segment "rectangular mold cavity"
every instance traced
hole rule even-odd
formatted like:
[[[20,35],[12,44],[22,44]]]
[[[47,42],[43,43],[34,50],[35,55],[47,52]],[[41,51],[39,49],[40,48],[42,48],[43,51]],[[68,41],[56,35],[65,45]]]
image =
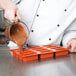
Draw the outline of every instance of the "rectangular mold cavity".
[[[53,53],[44,53],[40,54],[40,59],[49,58],[53,58]]]
[[[68,56],[68,51],[63,51],[59,52],[55,52],[55,58],[61,57]]]
[[[27,61],[38,60],[38,55],[28,55],[30,56],[23,57],[23,61]]]
[[[27,50],[26,51],[26,52],[21,53],[20,58],[21,60],[25,61],[38,60],[38,54],[32,51],[31,52]]]

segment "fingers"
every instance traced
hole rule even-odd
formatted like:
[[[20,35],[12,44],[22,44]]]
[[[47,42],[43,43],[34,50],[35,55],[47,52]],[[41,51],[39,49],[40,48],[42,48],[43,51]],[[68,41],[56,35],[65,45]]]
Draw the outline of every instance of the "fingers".
[[[16,21],[21,20],[21,17],[18,10],[17,11],[15,15],[14,22],[18,22]]]
[[[19,11],[17,9],[17,17],[20,21],[21,19],[21,17]]]
[[[10,21],[13,22],[18,19],[18,20],[22,20],[21,19],[18,9],[16,8],[17,9],[5,10],[4,17]]]
[[[76,52],[76,42],[72,41],[70,41],[67,45],[66,47],[68,48],[70,52]]]
[[[71,51],[72,52],[76,52],[76,45],[72,45],[70,52]]]
[[[6,10],[4,16],[4,17],[12,22],[15,20],[14,15],[14,11],[12,10],[8,11],[10,10]]]
[[[71,43],[68,43],[66,47],[69,49],[71,49]]]

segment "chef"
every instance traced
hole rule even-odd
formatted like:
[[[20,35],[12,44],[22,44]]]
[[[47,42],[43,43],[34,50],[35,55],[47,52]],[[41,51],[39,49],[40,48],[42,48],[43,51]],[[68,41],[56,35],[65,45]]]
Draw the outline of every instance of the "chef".
[[[13,1],[9,0],[0,0],[0,8],[5,10],[5,15],[4,13],[5,18],[9,19],[11,22],[15,21],[16,17],[26,23],[26,24],[29,28],[30,32],[30,35],[28,39],[27,45],[29,46],[46,45],[48,44],[61,45],[64,47],[65,47],[72,49],[69,51],[74,52],[76,52],[76,0],[11,0]],[[14,48],[16,45],[16,47],[18,46],[14,43],[10,41],[9,45],[7,45],[11,48]],[[15,18],[15,14],[17,15]]]

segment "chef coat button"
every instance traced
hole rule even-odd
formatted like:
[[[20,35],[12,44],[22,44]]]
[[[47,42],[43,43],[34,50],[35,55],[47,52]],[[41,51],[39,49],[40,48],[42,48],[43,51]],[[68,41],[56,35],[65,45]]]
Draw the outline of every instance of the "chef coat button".
[[[37,16],[38,17],[39,17],[38,13]]]
[[[42,0],[44,1],[46,0]]]
[[[28,47],[28,44],[25,45]]]
[[[51,38],[48,39],[51,40]]]
[[[59,25],[58,23],[57,27],[61,26]]]
[[[15,4],[17,5],[21,3],[21,0],[20,0]]]
[[[31,32],[34,32],[34,30],[31,30]]]
[[[9,44],[9,41],[7,39],[6,44]]]
[[[63,10],[66,12],[67,10],[68,9]]]

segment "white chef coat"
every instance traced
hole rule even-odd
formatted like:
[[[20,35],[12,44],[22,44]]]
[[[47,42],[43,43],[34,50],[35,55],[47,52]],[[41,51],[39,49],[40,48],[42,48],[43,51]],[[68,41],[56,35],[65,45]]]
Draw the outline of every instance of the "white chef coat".
[[[76,19],[75,21],[76,15],[76,0],[23,0],[20,2],[21,3],[17,5],[19,9],[21,17],[22,17],[22,21],[26,23],[26,24],[29,28],[30,30],[31,28],[29,37],[27,43],[30,46],[44,45],[51,44],[60,45],[62,41],[62,45],[65,47],[66,46],[68,41],[72,38],[76,38]],[[8,46],[9,46],[13,48],[15,47],[13,46],[18,46],[11,42],[10,42]]]

